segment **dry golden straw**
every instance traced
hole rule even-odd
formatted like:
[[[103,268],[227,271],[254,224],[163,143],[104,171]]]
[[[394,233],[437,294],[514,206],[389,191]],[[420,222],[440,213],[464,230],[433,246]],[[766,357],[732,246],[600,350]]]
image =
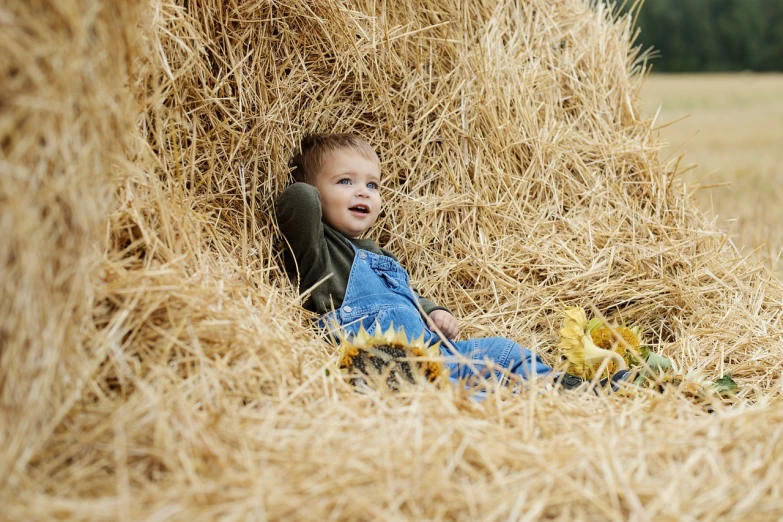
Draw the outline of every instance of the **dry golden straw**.
[[[631,44],[633,29],[601,3],[577,0],[382,2],[192,0],[186,1],[12,0],[0,8],[0,226],[3,299],[0,310],[0,518],[12,520],[536,520],[771,520],[783,517],[783,448],[781,286],[756,259],[743,259],[678,186],[676,163],[663,164],[651,120],[638,110],[646,56]],[[386,209],[372,237],[401,256],[420,292],[452,309],[465,336],[504,335],[536,350],[555,365],[560,310],[582,305],[612,321],[640,326],[653,350],[704,380],[730,373],[740,386],[734,401],[711,400],[712,415],[676,388],[626,397],[551,393],[539,382],[515,395],[503,388],[479,404],[457,388],[424,384],[397,392],[355,392],[339,369],[338,352],[314,329],[282,267],[273,201],[289,180],[286,161],[303,134],[312,131],[358,131],[376,147],[383,163]]]

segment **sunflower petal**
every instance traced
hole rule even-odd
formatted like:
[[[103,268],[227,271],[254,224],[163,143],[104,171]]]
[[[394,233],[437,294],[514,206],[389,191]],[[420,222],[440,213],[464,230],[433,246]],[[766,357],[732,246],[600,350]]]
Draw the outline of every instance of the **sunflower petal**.
[[[602,362],[607,359],[615,361],[618,366],[618,369],[626,369],[627,367],[624,360],[621,355],[611,350],[602,349],[595,345],[589,335],[583,335],[584,357],[586,365],[592,366],[595,371]]]

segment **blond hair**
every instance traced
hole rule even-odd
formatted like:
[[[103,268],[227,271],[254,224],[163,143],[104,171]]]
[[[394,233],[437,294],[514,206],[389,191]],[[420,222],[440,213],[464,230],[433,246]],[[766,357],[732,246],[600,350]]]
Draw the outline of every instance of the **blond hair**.
[[[355,134],[347,133],[324,133],[307,135],[302,139],[299,150],[289,161],[289,166],[293,169],[292,174],[295,181],[313,184],[317,175],[323,167],[329,154],[339,149],[350,149],[370,159],[378,160],[378,156],[372,146],[363,138]]]

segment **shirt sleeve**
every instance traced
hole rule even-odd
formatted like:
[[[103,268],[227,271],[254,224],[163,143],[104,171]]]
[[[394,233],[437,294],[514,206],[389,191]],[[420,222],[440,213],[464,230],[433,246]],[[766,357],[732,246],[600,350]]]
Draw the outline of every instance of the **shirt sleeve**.
[[[322,220],[322,211],[319,192],[316,187],[305,183],[294,183],[285,189],[277,201],[277,219],[278,225],[289,246],[297,264],[298,271],[302,286],[306,288],[310,283],[314,285],[315,281],[309,281],[312,275],[323,274],[328,257],[327,247]]]
[[[416,292],[418,298],[423,310],[425,311],[427,315],[431,314],[434,310],[443,310],[447,312],[451,313],[449,309],[443,306],[437,305],[437,304],[422,296]]]

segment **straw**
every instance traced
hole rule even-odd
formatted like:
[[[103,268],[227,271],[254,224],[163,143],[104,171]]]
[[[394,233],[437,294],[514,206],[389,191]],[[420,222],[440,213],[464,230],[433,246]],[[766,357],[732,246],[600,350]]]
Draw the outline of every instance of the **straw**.
[[[132,1],[12,2],[0,16],[0,73],[6,87],[0,95],[2,307],[0,317],[0,444],[0,504],[10,520],[328,520],[644,520],[675,519],[768,520],[783,517],[779,486],[783,461],[781,286],[756,257],[743,258],[678,183],[678,162],[664,163],[652,119],[638,110],[648,55],[632,43],[633,27],[601,3],[576,0],[383,2]],[[708,381],[730,373],[740,386],[735,399],[696,404],[679,387],[627,397],[548,392],[545,379],[527,388],[498,390],[479,403],[465,390],[424,384],[395,393],[354,390],[340,371],[335,350],[313,326],[281,264],[283,243],[274,219],[274,201],[290,180],[287,161],[302,135],[314,131],[357,132],[369,139],[382,159],[385,211],[369,236],[400,256],[420,293],[453,310],[464,336],[508,336],[555,364],[560,312],[567,306],[594,306],[607,320],[640,326],[653,350]]]

